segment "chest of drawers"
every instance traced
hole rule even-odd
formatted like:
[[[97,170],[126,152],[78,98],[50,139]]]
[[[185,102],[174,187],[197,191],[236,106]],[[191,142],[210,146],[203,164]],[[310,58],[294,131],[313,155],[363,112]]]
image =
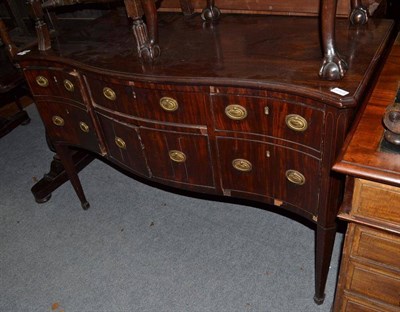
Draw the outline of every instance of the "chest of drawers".
[[[89,207],[71,157],[71,148],[81,148],[95,153],[139,176],[165,185],[196,192],[248,199],[268,204],[271,209],[288,210],[305,218],[316,225],[316,247],[315,302],[323,303],[324,290],[335,234],[335,219],[341,198],[342,181],[330,169],[368,86],[391,35],[392,23],[388,21],[371,22],[368,36],[360,36],[358,43],[352,43],[351,38],[357,31],[348,28],[347,21],[342,21],[339,31],[349,54],[359,54],[344,82],[321,81],[315,73],[314,67],[318,62],[319,44],[316,18],[243,16],[225,16],[223,21],[212,29],[200,26],[196,20],[183,20],[179,15],[161,15],[163,55],[153,64],[142,64],[135,55],[134,46],[123,19],[111,16],[96,21],[87,29],[77,34],[69,32],[60,38],[58,49],[47,52],[32,51],[19,59],[50,138],[84,207]],[[303,28],[293,40],[282,42],[281,38],[293,33],[291,25]],[[340,96],[331,91],[335,86],[347,90],[349,96]],[[254,34],[254,24],[259,25],[260,33]],[[270,29],[277,29],[278,24],[281,34],[274,34]]]

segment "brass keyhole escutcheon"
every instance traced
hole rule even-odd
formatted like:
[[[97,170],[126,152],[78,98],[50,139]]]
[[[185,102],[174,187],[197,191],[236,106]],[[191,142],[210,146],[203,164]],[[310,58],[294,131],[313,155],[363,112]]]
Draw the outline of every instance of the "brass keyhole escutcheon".
[[[186,161],[186,156],[183,152],[176,150],[173,150],[169,151],[169,156],[172,161],[176,162],[181,163]]]
[[[49,84],[48,79],[45,77],[40,75],[35,78],[37,84],[41,87],[47,87]]]
[[[104,87],[103,90],[103,95],[108,99],[112,101],[115,101],[116,99],[116,94],[112,89],[108,87]]]
[[[304,185],[306,181],[306,180],[305,176],[298,171],[294,170],[287,170],[286,173],[286,178],[292,183],[298,185]]]
[[[90,129],[88,125],[84,122],[81,121],[79,124],[80,128],[83,132],[88,133]]]
[[[243,106],[236,104],[230,104],[232,105],[228,105],[225,109],[225,113],[227,116],[229,118],[233,120],[242,120],[246,118],[247,116],[247,110]]]
[[[252,165],[250,161],[243,159],[234,159],[232,162],[232,166],[237,170],[243,172],[250,172],[252,169]]]
[[[125,141],[121,138],[119,137],[115,137],[115,144],[121,149],[126,149],[126,145]]]
[[[65,89],[70,92],[74,92],[74,85],[70,80],[66,79],[63,82]]]
[[[171,112],[175,111],[179,108],[179,104],[178,103],[175,99],[168,97],[162,97],[159,102],[161,107],[166,111]]]
[[[56,115],[52,117],[53,124],[57,125],[55,126],[60,126],[60,127],[64,126],[64,119],[61,117],[57,115]]]
[[[301,132],[305,131],[308,127],[308,123],[307,122],[302,116],[295,114],[290,114],[286,116],[285,121],[287,126],[291,129],[295,131]]]

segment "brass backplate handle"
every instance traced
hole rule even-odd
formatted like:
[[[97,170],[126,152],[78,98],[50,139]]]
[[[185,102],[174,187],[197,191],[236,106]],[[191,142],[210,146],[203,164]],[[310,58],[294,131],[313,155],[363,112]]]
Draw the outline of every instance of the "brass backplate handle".
[[[49,84],[48,79],[45,77],[40,75],[35,78],[37,84],[41,87],[47,87]]]
[[[308,127],[308,122],[302,116],[295,114],[290,114],[286,116],[285,121],[287,126],[291,129],[295,131],[301,132],[305,131]]]
[[[162,97],[159,102],[161,107],[166,111],[171,112],[176,111],[179,107],[179,106],[178,102],[174,99],[170,97]]]
[[[66,79],[63,82],[65,89],[70,92],[74,92],[74,85],[70,80]]]
[[[306,181],[306,180],[305,176],[298,171],[296,170],[287,170],[286,172],[286,176],[287,180],[294,184],[299,185],[304,185]]]
[[[116,99],[116,95],[115,91],[108,87],[104,87],[103,90],[103,95],[108,99],[112,101],[115,101]]]
[[[56,115],[52,117],[53,124],[57,125],[55,126],[60,126],[60,127],[64,126],[64,122],[65,123],[63,118],[57,115]]]
[[[252,169],[252,165],[250,161],[243,159],[234,159],[232,162],[232,166],[237,170],[243,172],[250,172]]]
[[[83,132],[88,133],[90,129],[88,125],[84,122],[81,121],[79,124],[80,128]]]
[[[228,105],[225,109],[225,113],[227,117],[233,120],[242,120],[246,118],[247,116],[247,112],[246,108],[240,105],[236,104],[230,104],[232,105]]]
[[[121,138],[119,137],[115,137],[115,144],[121,149],[126,149],[126,145],[125,141]]]
[[[183,152],[176,150],[170,150],[169,152],[169,156],[172,161],[176,162],[181,163],[186,161],[186,156]]]

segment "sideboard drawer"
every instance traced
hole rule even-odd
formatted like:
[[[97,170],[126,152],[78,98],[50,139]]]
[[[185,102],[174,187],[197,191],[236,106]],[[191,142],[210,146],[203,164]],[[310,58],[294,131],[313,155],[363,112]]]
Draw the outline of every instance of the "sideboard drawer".
[[[31,70],[25,70],[24,72],[30,87],[32,94],[36,96],[44,96],[61,97],[83,103],[81,88],[76,72],[63,70],[49,69],[33,69]]]
[[[255,141],[248,141],[241,139],[217,137],[218,150],[222,181],[222,186],[224,190],[236,191],[270,197],[287,203],[300,208],[316,215],[318,205],[320,177],[319,170],[320,162],[316,159],[305,154],[272,144]]]
[[[36,105],[46,127],[46,130],[50,138],[73,145],[79,146],[92,151],[100,153],[99,143],[95,129],[91,119],[87,111],[79,107],[68,104],[61,100],[59,101],[55,100],[51,101],[35,101]]]
[[[191,134],[175,132],[170,132],[155,130],[147,128],[140,128],[140,136],[145,149],[145,155],[153,177],[166,180],[177,182],[182,184],[214,187],[214,181],[208,140],[207,136],[199,134]]]
[[[312,108],[308,106],[298,104],[270,98],[232,95],[219,95],[211,96],[214,114],[216,130],[224,130],[231,131],[248,132],[275,137],[305,145],[317,150],[321,149],[323,122],[323,111]]]

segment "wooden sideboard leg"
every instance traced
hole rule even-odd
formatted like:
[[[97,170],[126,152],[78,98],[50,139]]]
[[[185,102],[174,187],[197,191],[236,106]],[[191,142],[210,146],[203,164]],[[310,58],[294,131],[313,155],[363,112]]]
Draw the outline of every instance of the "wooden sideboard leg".
[[[336,14],[337,0],[321,0],[320,28],[322,41],[321,43],[322,47],[323,55],[323,63],[319,72],[320,77],[324,79],[331,80],[338,80],[344,77],[346,71],[348,67],[346,62],[339,54],[337,51],[335,41],[335,22]]]
[[[87,210],[90,206],[86,198],[84,193],[78,176],[78,172],[75,166],[73,156],[73,152],[67,145],[58,144],[54,146],[71,183],[77,195],[81,202],[81,205],[84,210]]]
[[[362,0],[351,0],[351,13],[349,18],[351,23],[354,25],[359,25],[366,24],[368,21],[368,14],[367,10],[363,5],[361,1]]]
[[[319,305],[323,303],[325,298],[325,287],[329,270],[332,252],[335,239],[336,231],[336,227],[331,228],[327,229],[323,228],[319,225],[317,225],[316,232],[315,244],[316,248],[315,255],[315,292],[314,299],[315,303]]]
[[[203,9],[202,13],[201,14],[202,19],[206,21],[214,21],[218,20],[221,14],[221,13],[218,7],[215,6],[215,0],[207,0],[207,7]]]
[[[35,26],[37,34],[38,44],[38,49],[41,51],[45,51],[51,49],[51,43],[49,30],[47,25],[44,21],[44,16],[42,6],[42,2],[39,0],[29,0],[28,2],[30,9],[31,14],[33,17],[35,21]]]

